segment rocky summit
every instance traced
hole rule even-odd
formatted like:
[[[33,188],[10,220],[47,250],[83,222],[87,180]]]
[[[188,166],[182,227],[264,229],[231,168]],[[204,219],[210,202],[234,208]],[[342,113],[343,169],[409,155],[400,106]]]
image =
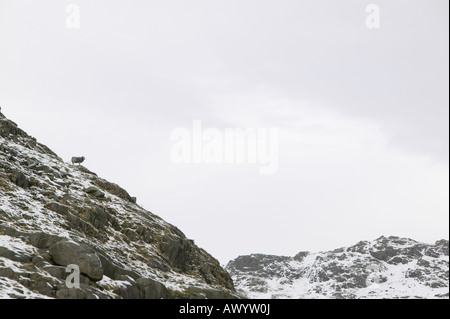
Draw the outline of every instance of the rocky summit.
[[[219,262],[189,239],[177,228],[141,207],[136,202],[123,188],[100,177],[83,166],[65,162],[46,146],[41,144],[0,113],[0,298],[148,298],[152,299],[167,298],[235,298],[236,294],[230,275],[220,266]],[[79,273],[79,286],[72,286],[75,282],[67,279]]]
[[[257,254],[240,256],[229,263],[226,268],[232,275],[237,290],[251,298],[371,298],[449,298],[449,240],[439,240],[434,245],[421,243],[410,239],[391,236],[387,238],[383,236],[373,241],[362,241],[353,246],[322,252],[315,253],[303,251],[292,257]]]

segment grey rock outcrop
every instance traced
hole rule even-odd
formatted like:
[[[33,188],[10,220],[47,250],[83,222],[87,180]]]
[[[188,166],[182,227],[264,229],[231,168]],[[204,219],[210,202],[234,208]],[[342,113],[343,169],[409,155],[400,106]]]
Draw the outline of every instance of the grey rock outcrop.
[[[99,198],[103,198],[105,197],[105,193],[101,191],[97,188],[93,186],[86,188],[85,191],[86,193],[91,195],[92,196]]]
[[[169,297],[170,295],[169,290],[161,283],[156,281],[149,278],[140,278],[136,281],[140,291],[142,300],[143,299],[165,299]]]
[[[70,241],[60,241],[51,246],[49,250],[49,253],[53,261],[56,265],[67,266],[73,264],[78,266],[82,274],[84,274],[94,281],[100,281],[103,277],[103,270],[100,259],[92,249],[86,245],[77,243]]]

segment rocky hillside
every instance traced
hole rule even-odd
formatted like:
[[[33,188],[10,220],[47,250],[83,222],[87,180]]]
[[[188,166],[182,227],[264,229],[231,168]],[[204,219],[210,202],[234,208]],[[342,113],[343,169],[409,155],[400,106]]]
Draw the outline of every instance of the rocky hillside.
[[[119,186],[103,179],[84,167],[65,162],[47,147],[39,143],[0,113],[0,298],[235,298],[233,283],[228,273],[221,268],[219,262],[187,238],[179,229],[139,206],[134,198]],[[66,287],[66,279],[70,272],[66,272],[66,265],[77,264],[81,274],[80,289]]]
[[[373,241],[362,241],[353,246],[320,253],[300,252],[294,257],[279,256],[256,254],[239,257],[229,263],[226,268],[232,275],[237,290],[252,298],[449,298],[449,240],[439,240],[433,245],[421,243],[410,239],[395,237],[381,237]]]

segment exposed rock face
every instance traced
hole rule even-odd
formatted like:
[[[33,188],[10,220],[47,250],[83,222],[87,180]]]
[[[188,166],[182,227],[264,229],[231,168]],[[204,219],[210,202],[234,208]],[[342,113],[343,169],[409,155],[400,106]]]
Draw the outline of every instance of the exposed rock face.
[[[362,241],[351,247],[337,249],[332,251],[315,253],[301,252],[294,257],[276,256],[256,254],[239,257],[229,263],[226,268],[232,275],[238,290],[252,298],[449,298],[449,240],[441,240],[432,245],[422,243],[409,239],[392,236],[388,238],[381,237],[371,242]]]
[[[140,278],[136,281],[140,289],[141,295],[140,297],[144,299],[157,299],[166,298],[170,297],[170,294],[167,288],[161,283],[151,279],[147,278]]]
[[[130,196],[126,190],[101,178],[83,166],[66,163],[47,147],[39,143],[0,113],[0,297],[25,298],[204,298],[214,296],[235,297],[235,292],[231,278],[215,259],[189,239],[177,228],[136,204],[136,199]],[[78,264],[81,274],[79,289],[65,287],[65,280],[69,274],[64,267],[70,264]]]

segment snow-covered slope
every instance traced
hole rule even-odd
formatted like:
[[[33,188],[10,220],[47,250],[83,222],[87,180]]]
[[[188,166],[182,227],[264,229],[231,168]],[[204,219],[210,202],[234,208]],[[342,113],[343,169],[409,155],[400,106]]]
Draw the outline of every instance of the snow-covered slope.
[[[308,252],[301,252],[293,257],[278,256],[257,254],[241,256],[229,262],[226,268],[231,274],[237,290],[251,298],[449,298],[449,240],[440,240],[433,245],[421,243],[410,239],[396,237],[392,236],[388,238],[383,236],[373,241],[362,241],[351,247],[337,249],[332,251],[312,253]]]
[[[228,273],[221,268],[219,262],[184,236],[180,230],[136,204],[136,200],[119,186],[103,179],[84,167],[66,163],[47,147],[39,143],[0,113],[0,298],[174,298],[178,297],[195,298],[234,297],[233,283]],[[81,272],[81,289],[66,288],[65,280],[69,274],[65,267],[69,264],[78,264]]]

